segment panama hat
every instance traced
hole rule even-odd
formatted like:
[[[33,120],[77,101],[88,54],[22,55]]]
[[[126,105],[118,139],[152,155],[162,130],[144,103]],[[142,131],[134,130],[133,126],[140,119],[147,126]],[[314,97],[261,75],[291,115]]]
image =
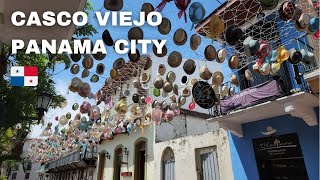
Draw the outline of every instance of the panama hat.
[[[230,57],[228,63],[229,68],[232,69],[237,69],[239,66],[239,57],[236,55],[234,55]]]
[[[184,87],[181,91],[181,96],[185,97],[189,97],[191,95],[191,91],[188,87]]]
[[[96,54],[92,54],[92,57],[93,55],[94,59],[99,60],[103,60],[105,58],[106,54],[104,54],[101,52],[97,52]]]
[[[250,36],[246,38],[243,43],[244,49],[244,53],[249,57],[257,53],[257,52],[259,48],[259,41],[254,39]]]
[[[77,74],[80,70],[80,66],[77,64],[73,64],[70,69],[71,73],[73,74]]]
[[[159,107],[160,109],[160,103],[156,100],[154,100],[152,104],[152,108],[158,109]],[[161,113],[162,113],[162,112],[161,111]]]
[[[200,73],[199,73],[201,78],[204,80],[209,80],[211,78],[212,74],[207,66],[204,66],[200,68]]]
[[[174,82],[176,78],[176,74],[172,71],[171,71],[167,73],[166,80],[171,83],[173,83]]]
[[[133,62],[138,62],[140,59],[140,53],[138,49],[136,49],[136,53],[132,54],[131,51],[128,52],[128,56],[130,61]]]
[[[216,59],[217,53],[215,47],[211,45],[208,45],[205,49],[204,53],[205,57],[208,61],[212,61],[212,60]]]
[[[271,63],[270,68],[269,67],[270,71],[269,69],[270,74],[274,76],[275,74],[276,76],[276,73],[280,70],[281,64],[277,63]],[[261,75],[269,75],[267,73],[265,74],[261,73]]]
[[[279,0],[259,0],[260,2],[260,4],[263,10],[271,10],[275,8],[278,4]]]
[[[302,59],[302,55],[300,51],[299,51],[294,48],[293,48],[289,50],[289,57],[288,61],[292,64],[296,64],[300,63]]]
[[[154,8],[152,4],[148,3],[144,3],[141,8],[141,12],[145,12],[145,21],[147,18],[147,16],[149,13],[154,11]]]
[[[160,64],[158,68],[158,74],[161,75],[161,76],[165,74],[166,70],[166,68],[164,64]]]
[[[282,20],[287,21],[291,20],[293,18],[295,10],[295,6],[294,2],[288,1],[284,1],[286,2],[282,3],[279,9],[279,16]]]
[[[319,29],[319,18],[314,17],[310,19],[309,24],[307,29],[306,27],[306,32],[311,35],[312,35],[316,34]]]
[[[72,78],[69,84],[69,90],[73,92],[78,92],[83,85],[83,83],[79,78],[75,77],[73,78]]]
[[[102,39],[104,43],[108,46],[113,46],[114,44],[114,42],[111,36],[109,31],[106,29],[102,34]]]
[[[230,78],[230,83],[236,86],[238,86],[239,82],[237,76],[234,74],[232,74]]]
[[[245,78],[249,81],[253,80],[253,77],[251,72],[248,68],[246,71],[245,69]]]
[[[169,19],[167,18],[162,18],[162,22],[158,25],[158,30],[162,35],[166,35],[170,33],[169,32],[171,31],[171,23]]]
[[[160,89],[163,87],[164,83],[164,82],[161,76],[159,76],[154,80],[154,84],[153,82],[155,88]]]
[[[220,51],[219,49],[217,53],[217,57],[216,61],[219,63],[223,63],[224,62],[227,55],[227,53],[225,49],[220,49]]]
[[[236,45],[240,39],[241,39],[243,35],[243,31],[237,26],[236,25],[232,25],[228,27],[226,31],[225,38],[227,43],[232,46]]]
[[[258,64],[258,62],[257,62],[252,66],[253,72],[260,74],[260,69],[259,71],[260,67]]]
[[[212,79],[212,84],[215,85],[221,85],[222,84],[224,80],[224,76],[222,72],[218,71],[217,70],[214,74],[213,72]]]
[[[303,13],[299,18],[299,19],[294,21],[295,26],[296,30],[300,31],[301,32],[305,31],[308,27],[310,20],[310,15],[308,14]]]
[[[301,49],[300,51],[302,55],[302,60],[301,62],[306,66],[311,65],[315,58],[314,54],[304,49]]]
[[[195,34],[193,34],[190,39],[190,46],[191,50],[197,50],[199,46],[201,43],[201,37],[199,35]]]
[[[210,34],[206,37],[213,39],[215,39],[218,35],[224,31],[224,21],[217,15],[212,15],[210,19],[210,23],[209,26],[210,30]]]
[[[182,45],[184,45],[186,42],[188,38],[187,34],[185,30],[181,28],[179,28],[174,34],[174,35],[173,39],[175,44],[179,46]]]
[[[111,77],[108,77],[105,81],[106,88],[107,87],[111,87],[111,86],[113,82],[113,81]]]
[[[184,75],[183,77],[182,75],[181,81],[181,85],[185,85],[184,86],[188,84],[188,80],[189,80],[188,76]]]
[[[181,95],[178,99],[178,103],[181,104],[182,107],[186,102],[186,98],[182,96]]]
[[[126,101],[123,99],[122,99],[116,103],[115,108],[116,112],[118,112],[120,114],[124,114],[128,111],[128,107]]]
[[[82,60],[82,64],[85,69],[91,69],[93,66],[93,60],[90,55],[86,55],[84,59]]]
[[[263,63],[260,68],[259,70],[261,75],[265,76],[270,74],[270,72],[271,68],[269,63]]]
[[[148,70],[151,66],[152,68],[152,61],[150,57],[148,56],[144,57],[147,59],[144,67],[144,70]]]
[[[178,96],[179,94],[178,89],[179,89],[177,85],[175,84],[173,87],[173,93]]]
[[[80,61],[81,57],[81,54],[71,54],[70,57],[72,60],[72,61],[76,62]]]
[[[219,95],[219,89],[220,85],[213,85],[211,86],[214,91],[216,95]]]
[[[87,69],[85,69],[82,71],[81,78],[85,78],[89,76],[89,70]]]
[[[161,94],[162,96],[162,97],[166,98],[168,95],[168,93],[164,91],[163,90]]]
[[[268,136],[272,135],[276,133],[276,129],[272,128],[274,127],[269,126],[268,125],[267,130],[266,132],[261,132],[262,134]]]
[[[173,94],[174,95],[170,96],[170,100],[175,103],[176,103],[176,96]]]
[[[198,79],[196,78],[192,78],[190,81],[190,85],[193,86],[197,81],[198,83]]]
[[[169,106],[169,110],[173,111],[174,110],[176,109],[177,104],[173,102],[171,102]]]
[[[284,46],[281,46],[277,48],[278,57],[277,58],[277,62],[281,64],[282,63],[287,60],[288,60],[289,56],[289,52],[286,50]]]
[[[144,34],[141,28],[139,27],[132,27],[128,32],[128,37],[129,41],[134,40],[142,40],[144,36]]]
[[[234,95],[235,95],[235,88],[234,87],[230,87],[228,91],[228,96],[231,97]]]
[[[91,82],[95,83],[99,81],[99,76],[98,76],[96,74],[92,75],[92,77],[90,79]]]
[[[120,11],[123,7],[123,0],[104,0],[104,5],[105,9],[112,11]]]
[[[173,53],[172,51],[168,57],[168,63],[170,67],[175,68],[179,66],[181,64],[182,60],[182,56],[179,52],[175,51],[173,51]]]
[[[164,45],[162,49],[162,53],[157,53],[157,48],[153,43],[153,45],[152,49],[154,54],[158,57],[164,57],[167,53],[167,47]],[[158,40],[159,43],[161,40]]]
[[[185,64],[184,62],[183,68],[186,74],[190,75],[194,73],[196,68],[196,64],[194,60],[190,59],[189,58],[186,62],[185,60]]]
[[[140,82],[143,84],[147,84],[150,80],[150,74],[145,72],[141,74],[140,78]]]
[[[123,68],[125,64],[125,60],[122,58],[118,58],[113,64],[113,69],[117,70],[122,68],[122,66]]]
[[[96,73],[102,75],[104,73],[105,69],[105,67],[103,63],[99,63],[96,68]]]
[[[118,71],[114,69],[111,69],[110,72],[110,76],[113,80],[114,79],[118,76]]]
[[[163,101],[160,106],[163,111],[166,111],[168,108],[167,102],[165,101]]]
[[[171,83],[167,81],[164,83],[163,90],[164,92],[169,93],[173,90],[173,86],[172,83]]]
[[[227,85],[223,85],[221,88],[221,96],[224,96],[222,97],[227,96],[228,92],[228,90],[229,90]]]

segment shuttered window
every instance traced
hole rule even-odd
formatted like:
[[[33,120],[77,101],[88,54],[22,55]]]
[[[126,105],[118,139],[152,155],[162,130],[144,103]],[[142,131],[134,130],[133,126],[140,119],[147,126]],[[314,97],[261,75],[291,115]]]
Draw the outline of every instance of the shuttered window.
[[[165,149],[162,156],[162,179],[165,180],[175,180],[175,160],[173,150],[169,147]]]
[[[204,148],[206,149],[201,149],[196,151],[196,153],[198,161],[198,179],[201,180],[220,180],[219,176],[219,172],[218,165],[217,156],[216,152],[214,148]]]

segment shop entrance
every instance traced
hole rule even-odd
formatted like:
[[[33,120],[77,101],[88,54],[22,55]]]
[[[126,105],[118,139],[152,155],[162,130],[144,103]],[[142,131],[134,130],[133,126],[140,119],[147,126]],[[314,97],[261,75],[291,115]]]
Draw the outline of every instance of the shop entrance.
[[[308,177],[306,169],[302,152],[300,147],[299,140],[297,134],[286,134],[288,135],[274,136],[265,138],[253,139],[254,150],[259,174],[261,180],[308,180]]]

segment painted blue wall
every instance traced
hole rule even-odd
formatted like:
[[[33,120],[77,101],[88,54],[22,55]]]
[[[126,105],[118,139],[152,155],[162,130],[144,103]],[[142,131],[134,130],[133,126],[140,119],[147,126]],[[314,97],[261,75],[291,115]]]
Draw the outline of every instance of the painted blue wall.
[[[229,139],[231,156],[233,172],[235,180],[258,180],[259,178],[254,152],[252,141],[252,139],[266,137],[260,132],[265,132],[267,126],[271,126],[277,130],[276,135],[279,135],[293,133],[297,133],[300,143],[306,167],[308,174],[310,180],[319,180],[319,125],[310,127],[300,118],[296,118],[289,115],[283,115],[285,116],[276,117],[245,124],[242,125],[243,133],[244,137],[239,138],[229,133]],[[316,115],[319,123],[319,107],[315,109]]]

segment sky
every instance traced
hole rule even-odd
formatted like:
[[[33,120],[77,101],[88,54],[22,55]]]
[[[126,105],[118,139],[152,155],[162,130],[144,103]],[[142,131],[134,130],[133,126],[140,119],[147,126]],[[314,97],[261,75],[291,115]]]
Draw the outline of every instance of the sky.
[[[189,38],[195,33],[195,29],[191,30],[192,23],[189,17],[189,13],[187,8],[187,23],[185,23],[184,18],[179,19],[178,16],[179,11],[173,1],[166,5],[164,9],[161,13],[163,17],[170,19],[172,27],[171,32],[167,35],[161,35],[158,31],[157,27],[152,27],[146,24],[140,28],[144,31],[144,39],[166,39],[167,41],[166,46],[168,50],[167,56],[171,51],[179,51],[182,55],[184,59],[192,59],[201,61],[201,64],[206,64],[203,53],[206,46],[212,44],[212,40],[202,37],[202,43],[196,51],[191,51],[189,44]],[[55,119],[56,116],[60,116],[70,112],[73,118],[78,111],[73,111],[71,108],[74,103],[80,104],[85,100],[76,93],[70,92],[68,90],[68,84],[73,77],[81,77],[82,68],[78,74],[74,75],[70,73],[70,69],[64,70],[65,64],[58,64],[55,68],[54,76],[52,78],[56,85],[56,89],[58,93],[64,96],[67,100],[66,107],[54,109],[49,109],[47,113],[44,117],[45,123],[43,126],[38,125],[33,127],[30,137],[39,137],[42,130],[48,122],[52,122],[54,127],[59,123]],[[95,60],[93,68],[90,71],[91,73],[89,77],[82,79],[83,82],[87,82],[91,85],[91,89],[94,94],[103,86],[106,78],[109,77],[109,73],[113,63],[117,58],[122,57],[127,60],[128,58],[127,54],[123,55],[119,55],[114,52],[113,47],[107,47],[108,54],[104,60],[100,61]],[[131,27],[111,27],[111,21],[108,21],[107,27],[100,27],[97,20],[94,16],[95,11],[106,12],[103,6],[103,0],[91,0],[94,10],[89,15],[89,22],[95,26],[98,32],[99,33],[89,38],[93,41],[101,39],[101,35],[104,30],[108,29],[113,39],[113,40],[122,39],[127,39],[127,33]],[[147,2],[152,4],[155,8],[162,0],[124,0],[124,6],[122,11],[131,11],[133,14],[132,20],[137,19],[143,3]],[[178,46],[173,43],[173,34],[178,28],[182,28],[188,33],[188,41],[182,46]],[[216,8],[221,4],[217,1],[213,0],[192,0],[191,4],[194,2],[200,2],[204,7],[206,11],[206,17]],[[105,67],[105,72],[97,83],[91,83],[90,78],[95,72],[95,68],[98,63],[104,63]],[[208,64],[209,69],[221,70],[225,74],[230,74],[231,72],[226,61],[222,64],[213,63],[210,67]],[[152,56],[152,46],[150,46],[148,51]],[[85,99],[90,102],[90,103],[94,104],[96,103],[92,100]],[[82,59],[77,63],[82,66]],[[220,48],[215,44],[214,44],[217,50]],[[228,77],[226,77],[224,81],[228,81]],[[157,61],[161,61],[161,59],[157,59]]]

